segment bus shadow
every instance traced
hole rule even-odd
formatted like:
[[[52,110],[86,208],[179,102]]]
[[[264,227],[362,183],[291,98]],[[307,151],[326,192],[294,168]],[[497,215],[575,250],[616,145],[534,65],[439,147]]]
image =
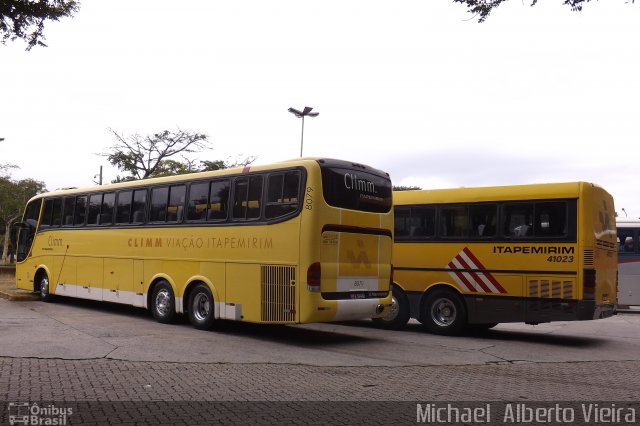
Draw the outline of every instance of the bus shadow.
[[[510,330],[491,329],[491,330],[476,331],[472,330],[465,332],[462,336],[479,339],[486,340],[512,341],[526,343],[534,343],[562,347],[585,348],[593,348],[603,344],[607,341],[601,338],[585,336],[574,336],[563,334],[562,335],[556,334]]]
[[[246,337],[271,342],[283,343],[294,346],[305,347],[310,347],[367,343],[373,342],[379,340],[374,337],[370,337],[356,336],[340,332],[303,328],[293,325],[258,324],[221,320],[216,322],[211,332],[227,335]]]
[[[426,337],[431,336],[450,339],[467,338],[493,341],[510,341],[526,343],[536,343],[561,347],[592,348],[605,343],[606,339],[588,336],[574,336],[563,334],[556,334],[542,333],[532,330],[531,332],[518,330],[488,329],[484,330],[472,329],[465,330],[462,334],[454,336],[442,336],[429,333],[420,323],[414,322],[409,323],[399,330],[391,330],[380,327],[370,320],[362,320],[360,321],[351,321],[337,323],[344,326],[374,329],[381,332],[396,333],[422,333]]]
[[[302,347],[308,347],[351,344],[376,341],[378,339],[353,335],[339,332],[301,328],[295,325],[256,324],[252,323],[223,320],[217,320],[210,332],[232,336],[247,337],[272,342],[277,342]],[[155,319],[147,309],[122,304],[67,297],[56,297],[54,303],[61,304],[88,312],[97,312],[103,314],[110,314],[130,317],[155,323]],[[178,314],[172,324],[192,328],[187,315]],[[208,333],[204,330],[196,330],[202,333]]]
[[[53,304],[59,304],[63,305],[88,311],[92,311],[110,314],[119,314],[154,320],[148,310],[130,305],[108,302],[60,296],[56,296],[54,299]]]

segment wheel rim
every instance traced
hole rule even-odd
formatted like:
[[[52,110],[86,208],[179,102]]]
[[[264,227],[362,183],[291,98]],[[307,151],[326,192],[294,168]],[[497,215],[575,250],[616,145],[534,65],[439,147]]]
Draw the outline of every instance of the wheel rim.
[[[169,291],[165,289],[161,289],[157,294],[155,300],[155,308],[158,314],[165,316],[169,314],[171,309],[171,299]]]
[[[41,279],[40,288],[40,293],[43,298],[49,295],[49,282],[47,277],[46,276]]]
[[[392,303],[388,314],[382,317],[382,320],[390,322],[396,319],[399,313],[399,304],[397,298],[394,296],[392,296]]]
[[[437,325],[441,327],[447,327],[451,325],[456,319],[457,314],[457,310],[455,304],[450,299],[444,298],[439,298],[432,304],[431,313],[431,318],[433,322]]]
[[[209,298],[206,294],[201,292],[196,294],[194,298],[192,308],[194,316],[198,321],[202,321],[206,320],[210,313],[211,305]]]

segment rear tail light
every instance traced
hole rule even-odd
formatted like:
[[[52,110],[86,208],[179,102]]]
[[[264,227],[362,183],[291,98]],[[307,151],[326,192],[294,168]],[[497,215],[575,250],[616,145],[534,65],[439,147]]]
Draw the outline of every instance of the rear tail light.
[[[583,269],[583,300],[595,300],[596,286],[596,270],[592,269]]]
[[[307,273],[307,287],[310,292],[320,292],[321,276],[321,266],[320,262],[315,262],[309,266]]]

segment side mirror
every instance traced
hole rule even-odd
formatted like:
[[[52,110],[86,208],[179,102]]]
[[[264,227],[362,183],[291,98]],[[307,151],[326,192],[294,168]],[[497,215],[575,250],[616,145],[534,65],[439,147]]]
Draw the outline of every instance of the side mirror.
[[[11,225],[10,234],[10,241],[13,247],[17,247],[17,245],[18,233],[19,229],[23,229],[28,228],[26,224],[22,222],[16,222]]]

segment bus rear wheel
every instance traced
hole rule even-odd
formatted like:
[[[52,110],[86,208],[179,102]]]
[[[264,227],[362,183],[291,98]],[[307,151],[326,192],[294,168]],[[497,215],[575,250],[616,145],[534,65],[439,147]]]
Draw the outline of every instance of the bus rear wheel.
[[[392,285],[392,306],[389,313],[383,317],[373,318],[374,323],[383,328],[397,330],[403,328],[409,320],[410,316],[410,312],[409,301],[404,291],[395,285]]]
[[[466,310],[463,302],[459,296],[451,290],[443,289],[438,289],[428,294],[423,304],[421,319],[423,326],[431,333],[442,335],[455,335],[461,333],[466,326]]]
[[[154,288],[151,301],[151,308],[153,316],[159,323],[169,323],[173,321],[175,314],[175,298],[171,286],[168,282],[163,280],[158,283]]]
[[[196,329],[207,330],[211,328],[215,320],[214,315],[214,301],[210,290],[206,284],[199,284],[190,292],[188,303],[188,316],[191,323]]]
[[[39,279],[39,288],[38,290],[40,295],[40,299],[44,302],[51,302],[53,299],[53,295],[50,294],[50,286],[49,279],[47,274],[43,272]]]

